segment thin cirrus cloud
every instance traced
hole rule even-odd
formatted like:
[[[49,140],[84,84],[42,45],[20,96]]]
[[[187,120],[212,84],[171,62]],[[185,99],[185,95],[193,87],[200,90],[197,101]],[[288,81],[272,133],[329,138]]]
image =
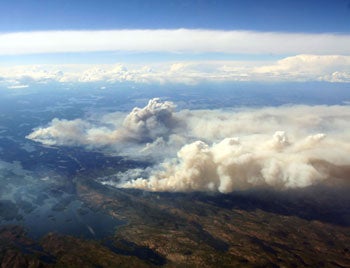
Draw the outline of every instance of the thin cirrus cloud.
[[[267,54],[335,54],[346,55],[350,54],[350,35],[327,33],[320,34],[308,33],[291,33],[244,31],[226,31],[216,30],[182,29],[164,30],[110,30],[88,31],[47,31],[4,33],[0,35],[0,55],[15,55],[49,53],[84,52],[109,51],[161,52],[182,52],[205,53],[215,52],[228,53]]]

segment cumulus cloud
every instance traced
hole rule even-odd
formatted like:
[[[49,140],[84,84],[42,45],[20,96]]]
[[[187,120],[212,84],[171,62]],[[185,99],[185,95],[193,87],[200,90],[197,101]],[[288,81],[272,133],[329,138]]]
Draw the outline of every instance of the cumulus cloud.
[[[322,56],[318,55],[297,55],[299,56],[288,57],[278,61],[275,64],[258,67],[254,69],[256,76],[262,75],[267,77],[267,79],[287,80],[290,81],[291,79],[303,81],[313,80],[316,81],[323,81],[338,82],[345,81],[349,82],[348,77],[350,73],[350,57],[346,56],[332,55],[326,55]],[[334,79],[336,75],[339,79]]]
[[[277,61],[269,62],[260,61],[255,62],[249,61],[197,61],[156,63],[145,65],[130,64],[92,65],[48,65],[4,67],[0,68],[0,78],[2,78],[2,83],[6,83],[10,86],[15,86],[21,84],[28,84],[32,82],[41,83],[53,81],[62,83],[77,82],[85,83],[94,82],[103,82],[108,83],[123,82],[146,83],[175,83],[194,84],[204,82],[212,82],[253,81],[316,81],[339,82],[350,82],[350,56],[330,55],[307,55],[303,54],[289,57]]]
[[[170,30],[158,29],[156,30],[111,30],[89,31],[46,31],[6,33],[0,34],[0,55],[28,54],[47,53],[80,52],[109,51],[132,51],[153,52],[157,51],[166,52],[213,52],[236,53],[263,54],[298,54],[305,53],[328,54],[350,54],[350,36],[346,34],[335,34],[325,33],[321,34],[269,32],[245,31],[231,31],[211,30],[189,29],[174,29]]]
[[[226,193],[239,189],[261,186],[273,187],[279,189],[304,187],[338,178],[343,179],[347,176],[350,164],[349,156],[350,152],[350,106],[309,106],[305,105],[225,110],[187,110],[175,111],[175,105],[171,102],[152,98],[144,108],[135,108],[127,115],[119,113],[103,116],[99,123],[78,119],[74,120],[54,119],[48,126],[35,129],[27,138],[49,145],[76,145],[99,148],[103,151],[117,150],[121,154],[137,158],[144,154],[155,156],[158,162],[144,170],[138,169],[116,174],[114,178],[102,178],[101,183],[119,187],[130,187],[153,191],[217,191]]]

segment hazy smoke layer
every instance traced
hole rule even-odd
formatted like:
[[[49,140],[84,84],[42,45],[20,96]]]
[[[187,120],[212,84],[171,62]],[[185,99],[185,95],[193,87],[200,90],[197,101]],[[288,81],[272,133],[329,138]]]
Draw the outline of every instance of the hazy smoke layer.
[[[121,113],[104,116],[98,124],[79,119],[70,121],[55,119],[47,127],[35,129],[27,138],[46,144],[55,145],[80,145],[88,147],[97,147],[118,150],[120,154],[127,154],[131,157],[139,157],[144,154],[161,157],[159,162],[152,168],[142,171],[122,173],[110,180],[104,178],[102,183],[122,187],[131,187],[154,191],[211,191],[230,192],[236,189],[244,189],[257,186],[267,186],[279,189],[304,187],[332,179],[349,177],[350,151],[350,106],[297,106],[271,107],[256,109],[216,110],[183,110],[175,113],[173,103],[153,99],[143,108],[135,108],[121,120]]]

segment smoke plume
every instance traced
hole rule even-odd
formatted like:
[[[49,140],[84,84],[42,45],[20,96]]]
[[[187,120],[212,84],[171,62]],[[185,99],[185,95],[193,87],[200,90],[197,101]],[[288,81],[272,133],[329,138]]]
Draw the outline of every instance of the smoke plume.
[[[98,123],[93,123],[87,119],[65,120],[54,119],[48,126],[35,129],[27,138],[49,145],[76,145],[116,152],[121,155],[137,158],[143,155],[151,155],[156,163],[144,170],[129,171],[109,179],[104,178],[102,183],[119,187],[136,188],[152,191],[216,191],[226,193],[239,189],[245,189],[253,187],[271,187],[275,189],[299,188],[322,183],[328,183],[338,179],[347,180],[349,176],[350,156],[350,106],[310,106],[304,105],[258,108],[252,109],[210,110],[187,110],[175,111],[174,103],[153,98],[144,108],[134,108],[128,115],[114,114],[103,116]]]
[[[324,181],[342,171],[334,166],[332,171],[327,164],[336,161],[335,157],[330,154],[334,145],[342,146],[333,142],[328,142],[324,134],[316,134],[290,143],[284,131],[277,131],[271,139],[263,140],[257,137],[248,141],[241,141],[237,138],[227,138],[218,143],[209,145],[201,141],[197,141],[183,146],[178,153],[176,159],[165,161],[158,170],[154,171],[148,179],[138,178],[125,183],[121,186],[157,191],[218,191],[224,193],[259,186],[268,186],[278,189],[306,187]],[[344,155],[350,151],[344,150]]]
[[[175,105],[171,102],[166,101],[162,103],[158,97],[150,100],[148,104],[142,108],[135,107],[125,118],[122,124],[117,126],[108,122],[109,118],[104,123],[103,119],[98,126],[81,119],[77,119],[69,121],[64,119],[61,120],[56,118],[52,120],[50,124],[46,127],[41,127],[34,130],[31,134],[27,135],[27,138],[47,145],[81,145],[93,147],[111,146],[126,142],[142,143],[151,142],[158,138],[162,138],[166,139],[177,125],[177,121],[173,116],[173,112]]]

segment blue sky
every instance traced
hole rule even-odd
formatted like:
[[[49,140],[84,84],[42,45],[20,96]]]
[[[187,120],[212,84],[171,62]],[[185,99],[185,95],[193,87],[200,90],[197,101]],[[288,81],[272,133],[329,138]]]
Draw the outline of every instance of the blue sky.
[[[110,0],[54,0],[48,1],[40,0],[1,1],[0,32],[47,30],[127,29],[140,28],[144,29],[175,28],[195,28],[237,30],[312,32],[350,32],[350,1],[346,0],[267,0],[159,0],[130,0],[126,1]]]
[[[306,0],[302,1],[264,0],[257,1],[247,0],[216,1],[212,0],[142,0],[117,1],[107,0],[74,0],[47,1],[41,0],[1,1],[0,28],[0,67],[10,67],[22,65],[48,65],[82,64],[86,66],[74,70],[74,74],[64,78],[85,80],[87,75],[88,79],[109,79],[115,67],[95,67],[102,64],[113,65],[124,65],[118,79],[136,79],[140,81],[155,75],[154,71],[166,80],[176,72],[178,77],[187,74],[191,84],[194,77],[213,77],[217,79],[261,79],[265,77],[274,80],[285,80],[292,74],[293,79],[301,80],[350,81],[350,0],[333,0],[324,1]],[[35,66],[21,76],[30,77],[52,77],[67,71],[66,67],[40,69]],[[0,78],[15,78],[9,73],[21,73],[20,69],[10,70],[0,69]]]

